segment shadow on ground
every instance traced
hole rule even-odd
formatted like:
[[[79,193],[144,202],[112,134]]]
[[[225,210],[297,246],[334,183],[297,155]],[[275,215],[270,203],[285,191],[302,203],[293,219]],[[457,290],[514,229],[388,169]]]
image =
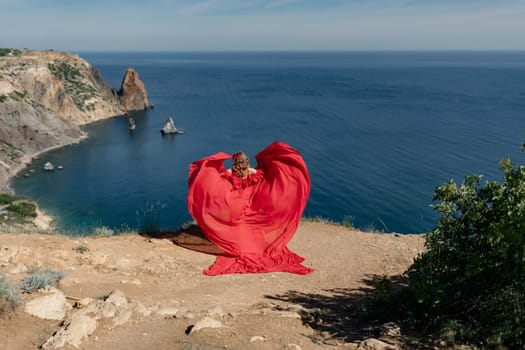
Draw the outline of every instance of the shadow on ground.
[[[369,310],[367,301],[376,291],[377,282],[383,276],[371,275],[362,280],[364,286],[359,288],[339,288],[322,290],[318,293],[305,293],[298,291],[290,291],[284,294],[276,295],[267,295],[266,298],[273,300],[300,305],[307,310],[300,312],[303,323],[316,331],[314,342],[321,343],[337,342],[352,343],[358,343],[369,338],[387,339],[392,343],[400,344],[401,348],[420,349],[433,349],[430,344],[421,342],[410,335],[406,334],[400,329],[392,334],[392,325],[389,321],[395,322],[399,320],[389,319],[389,315],[379,315]],[[391,281],[394,288],[404,286],[406,282],[402,276],[392,276]]]
[[[177,245],[188,249],[214,255],[218,255],[224,253],[222,249],[210,242],[201,230],[197,224],[189,224],[188,225],[184,225],[173,231],[147,232],[140,233],[140,235],[151,239],[166,239],[171,241]]]

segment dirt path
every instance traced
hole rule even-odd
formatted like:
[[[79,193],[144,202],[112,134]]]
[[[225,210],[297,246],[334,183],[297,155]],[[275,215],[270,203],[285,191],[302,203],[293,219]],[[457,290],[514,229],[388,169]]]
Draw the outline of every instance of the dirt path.
[[[363,338],[358,329],[353,329],[355,308],[373,276],[401,274],[410,264],[415,256],[423,250],[423,237],[418,235],[379,234],[356,232],[343,227],[303,221],[289,248],[307,259],[304,264],[317,270],[306,276],[283,273],[232,275],[209,277],[201,273],[215,260],[214,256],[177,246],[170,239],[155,239],[132,234],[106,238],[70,238],[52,235],[0,234],[0,272],[7,272],[9,281],[16,281],[26,276],[25,269],[37,266],[63,271],[67,274],[58,286],[72,304],[77,300],[87,297],[97,299],[118,288],[130,300],[138,301],[152,312],[117,326],[100,319],[94,333],[82,340],[81,349],[283,349],[352,348]],[[20,306],[17,311],[0,320],[0,339],[5,339],[0,349],[33,349],[43,344],[59,326],[59,321],[48,321],[27,315]],[[209,314],[223,324],[222,328],[207,328],[190,334],[186,334],[197,321]],[[181,311],[182,317],[161,315],[153,311],[169,307]],[[22,295],[25,302],[36,297],[34,293]],[[313,315],[323,315],[325,321],[309,320]],[[70,344],[63,349],[75,349]]]

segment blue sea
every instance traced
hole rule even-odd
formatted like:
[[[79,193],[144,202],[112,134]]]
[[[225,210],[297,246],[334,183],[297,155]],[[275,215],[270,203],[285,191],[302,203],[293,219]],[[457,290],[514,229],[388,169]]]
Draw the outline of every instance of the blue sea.
[[[107,226],[115,229],[140,228],[148,224],[167,231],[191,220],[186,207],[188,165],[193,161],[220,151],[231,153],[241,150],[250,155],[253,163],[255,154],[275,140],[289,143],[303,155],[311,174],[312,188],[305,215],[337,221],[351,221],[357,228],[406,233],[427,232],[435,227],[438,217],[431,207],[435,187],[452,179],[460,183],[465,175],[482,174],[486,180],[502,180],[498,164],[506,156],[518,164],[524,164],[525,158],[520,148],[525,136],[525,52],[248,52],[84,53],[79,55],[98,68],[108,83],[118,89],[127,67],[135,68],[143,81],[154,109],[132,113],[138,128],[131,134],[126,117],[118,117],[84,126],[90,137],[81,143],[43,154],[13,181],[15,193],[34,198],[46,212],[56,218],[59,229],[69,234],[85,233],[95,226]],[[162,136],[159,130],[170,115],[184,134]],[[61,171],[45,172],[41,169],[46,161],[63,166]],[[21,176],[34,168],[30,177]]]

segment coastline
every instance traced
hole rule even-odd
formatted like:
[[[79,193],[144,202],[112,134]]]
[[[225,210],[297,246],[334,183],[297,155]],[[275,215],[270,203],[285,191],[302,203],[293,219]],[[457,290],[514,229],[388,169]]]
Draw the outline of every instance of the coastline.
[[[46,214],[37,204],[36,212],[37,216],[34,218],[33,222],[37,228],[45,231],[49,231],[49,230],[53,231],[57,230],[54,224],[55,220],[52,216]]]
[[[1,184],[8,192],[14,195],[15,194],[14,190],[11,185],[12,179],[18,175],[21,171],[31,164],[32,161],[39,156],[43,154],[52,150],[64,147],[70,145],[77,144],[88,138],[88,134],[82,130],[82,135],[77,139],[69,143],[63,143],[56,145],[52,146],[31,154],[25,154],[22,158],[20,164],[14,168],[12,172],[9,176],[4,184]]]
[[[7,192],[13,195],[17,195],[12,185],[12,181],[19,173],[30,165],[32,161],[41,155],[47,152],[70,145],[77,144],[88,138],[89,136],[87,132],[83,131],[80,137],[68,143],[62,143],[52,146],[31,154],[25,154],[21,159],[21,163],[16,166],[9,175],[5,183],[0,184],[1,187],[7,190]],[[44,230],[55,230],[55,218],[45,213],[43,209],[39,207],[38,203],[34,199],[30,198],[29,199],[36,204],[36,213],[37,215],[33,220],[34,225],[39,229]]]

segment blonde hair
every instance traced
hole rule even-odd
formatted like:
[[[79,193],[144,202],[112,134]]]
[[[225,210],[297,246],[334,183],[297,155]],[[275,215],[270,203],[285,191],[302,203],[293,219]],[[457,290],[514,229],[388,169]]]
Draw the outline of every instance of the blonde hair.
[[[248,175],[249,169],[250,164],[249,159],[245,153],[241,152],[236,152],[238,153],[233,154],[233,163],[232,170],[233,174],[241,178],[245,178]]]

